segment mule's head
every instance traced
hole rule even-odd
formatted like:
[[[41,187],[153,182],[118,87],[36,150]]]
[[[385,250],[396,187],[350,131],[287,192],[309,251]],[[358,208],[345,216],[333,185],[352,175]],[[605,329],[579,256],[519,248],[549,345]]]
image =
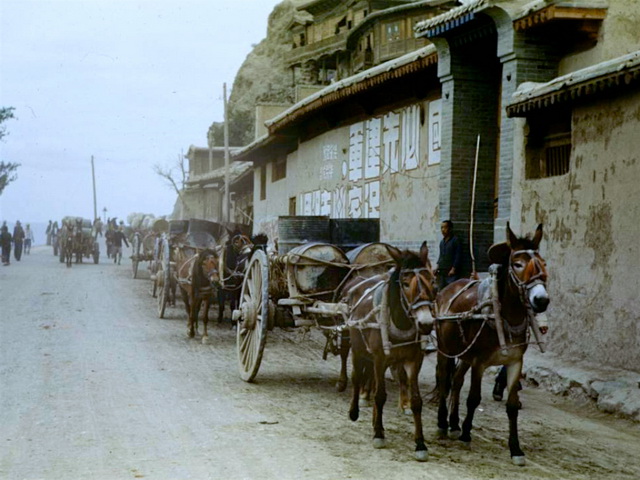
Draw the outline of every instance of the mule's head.
[[[540,313],[546,310],[550,301],[546,286],[547,277],[546,264],[544,260],[540,255],[538,249],[543,233],[542,224],[538,225],[533,237],[518,238],[512,231],[507,222],[507,244],[510,250],[508,267],[510,277],[520,291],[523,298],[531,307],[535,313]]]
[[[212,250],[208,249],[200,253],[198,263],[203,276],[211,285],[216,286],[220,285],[219,262],[219,257],[217,253]]]
[[[428,256],[429,251],[426,242],[423,243],[418,254],[407,250],[402,251],[392,246],[386,246],[396,265],[401,295],[402,306],[408,316],[413,317],[416,321],[421,333],[426,334],[431,332],[434,322],[434,309],[436,294],[434,283],[435,277]]]

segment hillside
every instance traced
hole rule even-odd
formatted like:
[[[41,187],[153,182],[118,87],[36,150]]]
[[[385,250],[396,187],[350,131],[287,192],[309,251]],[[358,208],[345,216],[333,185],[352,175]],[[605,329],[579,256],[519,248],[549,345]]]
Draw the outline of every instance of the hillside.
[[[293,101],[293,89],[291,85],[291,73],[284,64],[284,53],[290,49],[290,39],[287,28],[294,16],[301,14],[294,8],[305,0],[285,0],[275,6],[269,17],[266,38],[256,45],[248,55],[237,73],[233,84],[229,102],[229,127],[230,145],[241,146],[251,143],[254,139],[255,107],[256,102],[289,103]],[[210,126],[209,135],[213,137],[213,145],[224,145],[223,127],[221,122],[215,122]]]

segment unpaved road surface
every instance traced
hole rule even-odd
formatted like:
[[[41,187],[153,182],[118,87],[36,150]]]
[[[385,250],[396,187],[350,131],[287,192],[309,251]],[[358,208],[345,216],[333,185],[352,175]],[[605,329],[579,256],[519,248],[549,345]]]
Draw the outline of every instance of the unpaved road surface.
[[[235,336],[228,323],[214,325],[208,346],[186,336],[186,317],[181,305],[167,309],[167,319],[157,319],[155,300],[149,295],[149,279],[132,279],[128,259],[120,266],[109,263],[75,265],[68,269],[57,261],[48,247],[37,247],[21,261],[0,269],[0,478],[5,479],[444,479],[640,479],[640,428],[635,424],[603,414],[591,408],[528,386],[521,394],[520,440],[527,457],[527,467],[512,466],[506,445],[508,425],[504,405],[490,399],[490,377],[486,379],[484,399],[477,414],[471,449],[466,449],[458,442],[436,440],[436,407],[426,403],[423,416],[430,457],[426,464],[413,461],[412,419],[396,412],[397,389],[391,381],[385,419],[388,447],[379,451],[372,448],[371,409],[363,409],[360,421],[353,423],[347,417],[349,393],[337,393],[334,388],[339,365],[336,358],[321,361],[322,345],[316,333],[277,330],[269,334],[263,363],[255,385],[242,382],[237,374]],[[429,356],[420,377],[425,399],[433,386],[433,361]]]

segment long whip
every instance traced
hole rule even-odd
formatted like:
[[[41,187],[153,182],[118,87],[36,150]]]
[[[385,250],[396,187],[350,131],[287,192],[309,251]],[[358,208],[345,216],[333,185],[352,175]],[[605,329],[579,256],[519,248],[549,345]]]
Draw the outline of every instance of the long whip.
[[[474,211],[475,209],[475,199],[476,185],[479,153],[480,139],[480,135],[478,135],[475,156],[475,160],[473,180],[471,203],[470,222],[469,236],[470,254],[472,262],[472,272],[471,277],[475,279],[477,275],[476,270],[476,265],[473,244]]]

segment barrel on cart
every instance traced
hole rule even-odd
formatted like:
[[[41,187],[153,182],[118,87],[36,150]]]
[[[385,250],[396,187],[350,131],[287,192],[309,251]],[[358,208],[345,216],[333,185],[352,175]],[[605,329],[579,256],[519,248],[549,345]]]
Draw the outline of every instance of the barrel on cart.
[[[339,352],[344,333],[342,327],[348,314],[347,305],[339,300],[342,287],[351,276],[361,271],[383,271],[389,268],[392,262],[384,244],[379,243],[379,227],[370,225],[379,221],[368,219],[359,225],[350,218],[346,223],[323,217],[278,217],[278,252],[269,252],[265,249],[256,249],[249,260],[242,287],[239,306],[232,316],[237,323],[237,347],[240,375],[243,380],[250,382],[257,376],[262,359],[268,330],[275,327],[288,327],[319,328],[327,338],[326,351]],[[329,243],[334,232],[333,239],[342,238],[348,240],[344,245]],[[351,232],[360,231],[362,235],[354,233],[346,235],[345,231]]]

